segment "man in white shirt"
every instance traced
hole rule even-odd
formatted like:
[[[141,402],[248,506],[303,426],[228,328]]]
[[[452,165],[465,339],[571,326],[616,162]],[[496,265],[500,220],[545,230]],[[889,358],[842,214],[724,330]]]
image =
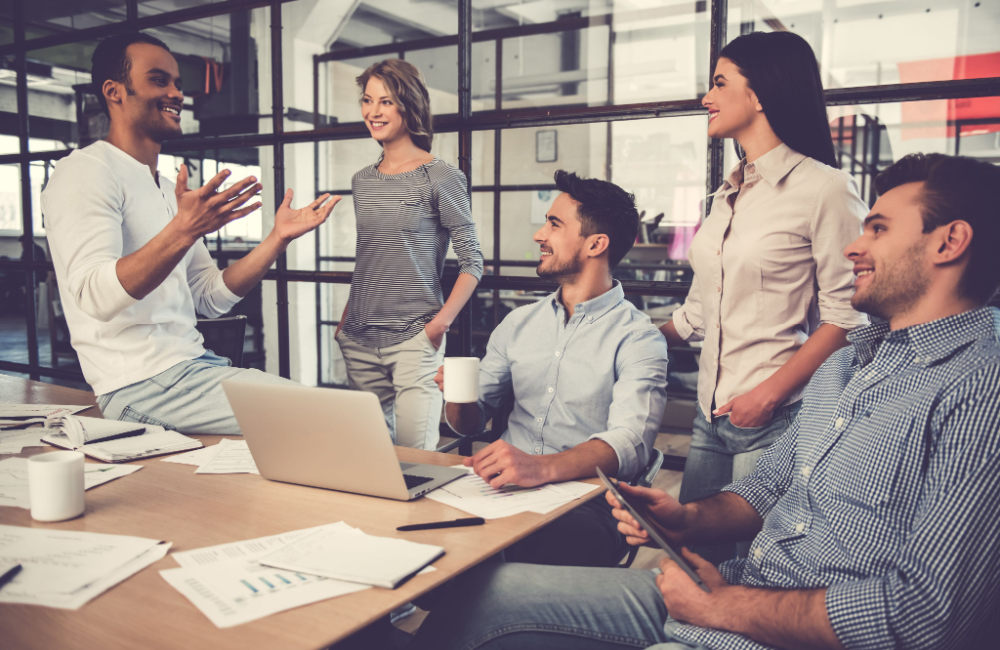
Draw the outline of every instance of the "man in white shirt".
[[[261,207],[259,201],[248,204],[262,189],[253,176],[220,191],[230,172],[223,171],[198,190],[187,189],[187,167],[181,166],[176,186],[156,172],[162,141],[181,135],[180,116],[183,100],[177,62],[163,42],[138,32],[106,38],[94,51],[92,77],[95,91],[111,119],[108,138],[76,151],[58,163],[41,198],[48,239],[71,338],[86,377],[106,418],[157,424],[183,432],[236,434],[240,432],[220,385],[222,379],[279,383],[289,381],[257,371],[230,367],[230,361],[207,351],[195,326],[197,313],[214,318],[227,312],[256,285],[290,242],[323,223],[340,197],[324,203],[328,194],[299,210],[291,210],[292,190],[287,191],[270,234],[244,258],[220,271],[213,262],[201,238]]]

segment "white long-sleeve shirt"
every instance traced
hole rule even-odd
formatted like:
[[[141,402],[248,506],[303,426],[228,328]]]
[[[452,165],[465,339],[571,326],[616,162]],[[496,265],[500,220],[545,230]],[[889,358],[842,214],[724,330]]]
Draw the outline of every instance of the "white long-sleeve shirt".
[[[59,161],[40,199],[46,230],[72,343],[85,376],[98,396],[155,376],[178,363],[201,356],[205,351],[201,334],[195,329],[196,312],[214,318],[230,310],[240,299],[227,288],[205,245],[199,240],[156,289],[139,301],[124,290],[116,272],[117,260],[140,249],[165,228],[177,211],[173,182],[160,177],[158,186],[148,167],[111,144],[99,141]]]
[[[699,367],[698,400],[704,415],[710,420],[713,400],[716,408],[757,387],[789,360],[821,324],[830,323],[848,331],[867,324],[867,317],[850,306],[853,293],[853,263],[842,254],[845,248],[861,234],[863,220],[868,211],[851,175],[818,162],[782,144],[748,165],[743,160],[718,190],[709,215],[692,241],[689,256],[695,276],[685,303],[674,313],[673,322],[679,335],[687,341],[704,340]],[[783,404],[790,404],[802,398],[801,389],[789,396]]]

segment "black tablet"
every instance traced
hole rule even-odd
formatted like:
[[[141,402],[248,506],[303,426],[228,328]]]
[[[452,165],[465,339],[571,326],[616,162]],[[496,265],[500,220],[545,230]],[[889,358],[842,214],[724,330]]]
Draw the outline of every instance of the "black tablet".
[[[643,529],[647,531],[654,542],[665,551],[669,558],[675,562],[704,592],[711,592],[697,573],[681,555],[657,532],[656,528],[650,525],[645,518],[632,506],[628,502],[617,489],[616,485],[604,474],[600,467],[596,468],[598,476],[607,488],[623,507],[627,510]]]

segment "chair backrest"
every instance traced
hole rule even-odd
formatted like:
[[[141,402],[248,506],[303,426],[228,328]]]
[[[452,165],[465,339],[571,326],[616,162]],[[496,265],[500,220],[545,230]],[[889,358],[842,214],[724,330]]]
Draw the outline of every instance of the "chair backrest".
[[[205,348],[220,356],[229,358],[234,367],[242,367],[245,335],[248,317],[241,315],[214,319],[198,319],[196,327],[203,336]]]

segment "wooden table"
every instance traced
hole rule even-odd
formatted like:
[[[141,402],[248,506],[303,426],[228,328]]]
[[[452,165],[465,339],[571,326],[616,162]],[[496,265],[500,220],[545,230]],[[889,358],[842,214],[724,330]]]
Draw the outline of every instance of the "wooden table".
[[[414,577],[396,590],[374,588],[316,603],[220,631],[184,597],[160,577],[158,571],[178,566],[170,555],[123,582],[75,612],[35,606],[0,604],[0,645],[6,650],[17,648],[235,648],[321,648],[334,643],[495,554],[586,500],[577,500],[546,515],[530,513],[489,521],[483,526],[401,533],[394,530],[399,525],[456,518],[469,515],[428,499],[400,502],[270,481],[256,475],[193,475],[193,466],[165,463],[156,458],[137,462],[144,469],[86,492],[86,515],[70,521],[48,524],[32,521],[28,509],[0,507],[0,524],[75,530],[146,537],[173,541],[172,551],[183,551],[341,521],[372,535],[403,538],[444,547],[447,553],[434,564],[438,571]],[[86,392],[0,375],[0,402],[95,405],[94,396]],[[457,456],[397,447],[400,460],[441,465],[456,465]],[[24,448],[23,457],[54,450],[49,447]],[[219,436],[197,436],[207,444],[218,442]],[[101,417],[96,407],[80,414]],[[589,498],[603,493],[596,489]]]

